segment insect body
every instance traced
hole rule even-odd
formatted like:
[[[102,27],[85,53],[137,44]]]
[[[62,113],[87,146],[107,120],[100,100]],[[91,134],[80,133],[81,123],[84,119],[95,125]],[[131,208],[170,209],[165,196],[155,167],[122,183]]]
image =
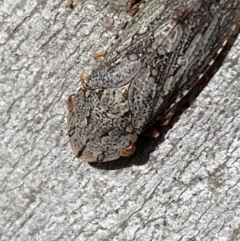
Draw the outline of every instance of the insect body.
[[[155,122],[170,108],[191,89],[214,61],[231,35],[233,29],[239,27],[240,15],[240,0],[151,0],[137,13],[117,40],[110,48],[105,58],[92,73],[90,80],[82,85],[75,95],[71,95],[68,100],[68,131],[73,152],[84,161],[108,161],[116,159],[120,156],[129,156],[135,151],[135,142],[140,134],[151,124]]]

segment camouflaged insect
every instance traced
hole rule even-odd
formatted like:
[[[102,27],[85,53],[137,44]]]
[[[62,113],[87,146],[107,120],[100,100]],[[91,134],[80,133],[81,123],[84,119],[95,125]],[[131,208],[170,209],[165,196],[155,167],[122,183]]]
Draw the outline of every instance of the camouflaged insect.
[[[147,127],[155,122],[179,101],[196,83],[204,74],[214,61],[230,37],[233,30],[238,27],[240,12],[240,0],[149,0],[132,19],[116,41],[110,48],[105,58],[93,72],[88,82],[84,83],[77,92],[69,97],[67,102],[68,108],[68,131],[73,152],[84,161],[107,161],[114,160],[122,156],[130,156],[134,151],[138,135],[145,131]]]

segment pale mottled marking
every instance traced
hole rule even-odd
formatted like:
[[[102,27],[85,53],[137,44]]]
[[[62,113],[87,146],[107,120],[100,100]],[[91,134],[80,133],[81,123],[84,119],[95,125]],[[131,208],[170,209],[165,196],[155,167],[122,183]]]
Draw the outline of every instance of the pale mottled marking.
[[[149,14],[146,18],[142,20],[142,24],[139,27],[138,34],[145,34],[148,30],[149,27],[151,23],[157,21],[157,17],[158,19],[159,17],[163,12],[166,8],[167,7],[163,4],[158,7],[156,5],[156,8],[155,8],[153,13],[148,12],[150,13]]]
[[[209,63],[208,65],[211,66],[215,61],[215,59],[212,59]]]
[[[200,80],[204,75],[205,74],[200,74],[199,78],[197,79]]]
[[[182,36],[182,26],[175,21],[171,20],[169,20],[166,24],[161,26],[154,31],[154,39],[155,39],[152,44],[152,48],[155,50],[158,49],[159,46],[164,49],[166,53],[169,53],[174,51],[178,45],[180,40]]]
[[[187,90],[183,90],[182,95],[184,96],[188,94],[190,92]]]

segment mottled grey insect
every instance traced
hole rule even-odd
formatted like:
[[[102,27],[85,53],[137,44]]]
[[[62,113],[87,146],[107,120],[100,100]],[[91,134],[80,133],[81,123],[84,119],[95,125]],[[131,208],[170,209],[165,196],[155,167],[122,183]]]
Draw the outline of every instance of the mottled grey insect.
[[[149,0],[132,19],[116,41],[110,48],[104,59],[93,72],[89,80],[82,84],[76,94],[69,96],[67,103],[68,107],[68,131],[73,152],[84,161],[107,161],[114,160],[122,156],[128,156],[134,153],[136,138],[152,124],[158,120],[182,98],[197,82],[205,73],[214,61],[230,37],[233,30],[239,27],[240,15],[240,0]]]

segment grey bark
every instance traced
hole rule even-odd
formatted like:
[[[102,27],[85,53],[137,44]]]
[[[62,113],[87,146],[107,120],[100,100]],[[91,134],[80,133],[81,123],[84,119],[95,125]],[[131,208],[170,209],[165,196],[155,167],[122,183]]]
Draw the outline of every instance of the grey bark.
[[[68,95],[77,89],[79,78],[79,73],[83,70],[90,72],[95,64],[92,57],[97,50],[105,50],[128,17],[125,11],[126,1],[75,1],[73,9],[67,8],[64,1],[9,1],[1,2],[0,11],[0,71],[0,121],[1,125],[0,134],[0,240],[93,240],[147,240],[236,241],[240,240],[240,131],[240,36],[236,41],[226,60],[218,72],[189,108],[185,111],[159,141],[151,141],[143,137],[141,147],[132,158],[119,160],[110,164],[92,166],[80,161],[71,154],[66,128],[66,112],[65,101]]]

